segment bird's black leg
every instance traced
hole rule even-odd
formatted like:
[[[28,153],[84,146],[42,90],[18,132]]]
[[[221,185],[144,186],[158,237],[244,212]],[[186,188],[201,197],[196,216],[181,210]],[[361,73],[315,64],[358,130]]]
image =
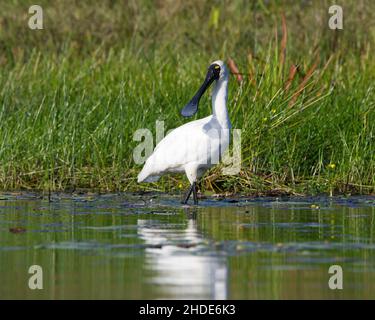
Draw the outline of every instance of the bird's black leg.
[[[182,204],[186,204],[190,197],[190,196],[194,189],[194,182],[190,187],[186,194],[184,201],[182,201]]]
[[[198,205],[197,193],[197,189],[196,182],[194,182],[193,185],[194,186],[193,189],[193,194],[194,204],[197,205]]]

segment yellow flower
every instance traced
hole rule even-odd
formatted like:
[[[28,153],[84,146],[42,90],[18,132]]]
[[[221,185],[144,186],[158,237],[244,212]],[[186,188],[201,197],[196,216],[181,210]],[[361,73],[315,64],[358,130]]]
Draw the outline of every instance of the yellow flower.
[[[271,111],[273,114],[276,113],[276,109],[272,109]]]
[[[328,168],[333,170],[334,168],[335,170],[336,165],[333,163],[329,163],[327,166]]]
[[[267,117],[265,117],[261,120],[264,122],[266,122],[268,120]]]
[[[182,184],[181,183],[177,186],[181,189],[182,188]]]

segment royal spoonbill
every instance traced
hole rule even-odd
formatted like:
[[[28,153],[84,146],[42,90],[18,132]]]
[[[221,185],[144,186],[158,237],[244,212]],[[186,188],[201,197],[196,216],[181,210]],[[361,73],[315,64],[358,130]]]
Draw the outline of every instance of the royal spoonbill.
[[[223,154],[228,147],[230,138],[230,131],[231,125],[226,105],[228,88],[229,74],[227,69],[223,61],[217,60],[212,63],[209,67],[204,82],[191,100],[181,111],[181,115],[185,117],[193,116],[197,112],[200,99],[204,93],[213,82],[215,82],[212,95],[212,115],[201,119],[189,122],[175,129],[168,134],[158,143],[153,152],[146,161],[144,166],[138,176],[138,182],[153,182],[158,180],[160,176],[166,173],[178,173],[185,172],[188,179],[191,185],[186,194],[182,203],[186,204],[193,192],[194,205],[198,203],[196,182],[204,173],[208,169],[219,162]]]

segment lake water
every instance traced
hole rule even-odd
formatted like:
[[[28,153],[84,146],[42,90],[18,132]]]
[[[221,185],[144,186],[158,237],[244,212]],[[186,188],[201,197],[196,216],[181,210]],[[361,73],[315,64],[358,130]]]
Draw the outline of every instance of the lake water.
[[[37,194],[0,193],[0,299],[39,299],[244,299],[375,298],[375,197],[349,197],[280,198],[246,197],[220,199],[212,198],[202,199],[198,208],[179,205],[179,197],[159,194],[106,194],[102,195],[88,194],[53,194],[50,200]],[[31,276],[28,272],[30,265],[40,265],[43,271],[43,290],[31,290],[27,284]],[[328,272],[331,265],[341,265],[343,273],[343,290],[331,290],[327,284],[331,276]]]

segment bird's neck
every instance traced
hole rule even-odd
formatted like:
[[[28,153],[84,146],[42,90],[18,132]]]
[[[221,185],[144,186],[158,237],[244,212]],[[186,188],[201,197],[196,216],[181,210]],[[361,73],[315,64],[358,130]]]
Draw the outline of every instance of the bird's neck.
[[[226,76],[225,78],[218,80],[214,88],[212,95],[212,99],[213,115],[217,120],[223,128],[230,128],[231,126],[228,114],[226,105],[227,101],[228,87],[228,79]]]

